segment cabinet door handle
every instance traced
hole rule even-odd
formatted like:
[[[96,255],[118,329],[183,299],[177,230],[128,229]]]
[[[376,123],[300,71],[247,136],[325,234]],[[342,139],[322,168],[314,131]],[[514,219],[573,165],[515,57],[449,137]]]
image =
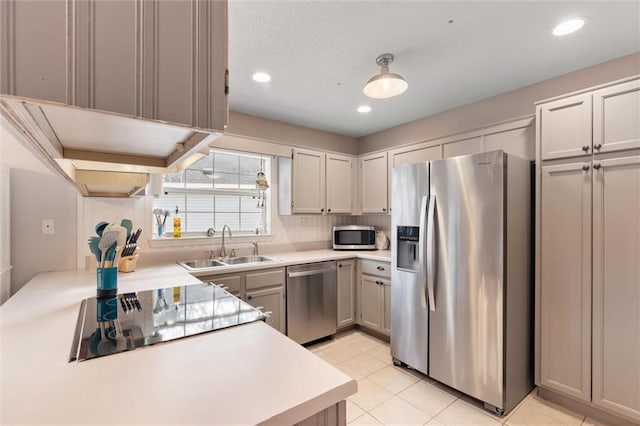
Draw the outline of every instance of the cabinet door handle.
[[[329,207],[328,212],[331,212],[331,208],[330,209]]]
[[[385,212],[386,212],[386,208],[382,208],[382,211]]]
[[[594,145],[594,149],[599,150],[601,149],[602,145],[599,143]]]
[[[252,298],[251,294],[250,296],[249,294],[247,297],[248,300],[251,300]]]
[[[593,166],[593,168],[597,170],[601,168],[601,164],[597,163],[596,162]]]
[[[324,208],[323,208],[319,211],[324,212]]]
[[[589,147],[588,145],[584,145],[582,148],[582,149],[584,152],[588,152],[589,151]]]
[[[589,170],[590,166],[588,165],[583,165],[582,170],[587,171]]]
[[[338,267],[341,268],[342,268],[342,264],[338,264]]]

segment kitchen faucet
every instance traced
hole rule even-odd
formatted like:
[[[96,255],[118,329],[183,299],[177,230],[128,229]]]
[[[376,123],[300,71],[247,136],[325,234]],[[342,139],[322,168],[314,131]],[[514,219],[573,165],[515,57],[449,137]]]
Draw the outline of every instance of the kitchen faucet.
[[[252,242],[253,246],[253,254],[254,256],[258,256],[259,254],[258,243],[255,241]]]
[[[226,257],[225,238],[225,229],[227,229],[229,234],[229,238],[232,238],[232,234],[229,225],[225,224],[222,229],[222,240],[220,252],[220,257]]]

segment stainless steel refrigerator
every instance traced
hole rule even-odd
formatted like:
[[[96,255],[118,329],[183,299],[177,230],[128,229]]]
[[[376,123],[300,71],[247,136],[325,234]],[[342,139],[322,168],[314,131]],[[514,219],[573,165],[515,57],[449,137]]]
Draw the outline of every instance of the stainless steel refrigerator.
[[[530,166],[529,161],[497,151],[397,167],[392,170],[392,220],[391,353],[395,364],[405,364],[428,375],[432,378],[484,402],[486,407],[500,414],[510,411],[533,388],[532,371],[532,287],[530,257]]]

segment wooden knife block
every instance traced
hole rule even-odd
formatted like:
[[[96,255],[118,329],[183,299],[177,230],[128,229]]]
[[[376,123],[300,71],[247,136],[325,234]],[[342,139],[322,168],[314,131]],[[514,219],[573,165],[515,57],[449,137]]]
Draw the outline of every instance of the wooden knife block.
[[[118,267],[119,272],[134,272],[136,268],[137,263],[139,256],[139,254],[135,254],[133,255],[121,258]]]

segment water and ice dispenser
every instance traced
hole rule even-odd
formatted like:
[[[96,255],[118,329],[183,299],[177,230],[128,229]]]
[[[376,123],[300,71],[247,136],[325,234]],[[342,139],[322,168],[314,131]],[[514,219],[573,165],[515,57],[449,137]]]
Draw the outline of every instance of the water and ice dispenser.
[[[411,226],[398,226],[396,236],[397,234],[397,268],[400,269],[415,272],[419,272],[419,227]]]

